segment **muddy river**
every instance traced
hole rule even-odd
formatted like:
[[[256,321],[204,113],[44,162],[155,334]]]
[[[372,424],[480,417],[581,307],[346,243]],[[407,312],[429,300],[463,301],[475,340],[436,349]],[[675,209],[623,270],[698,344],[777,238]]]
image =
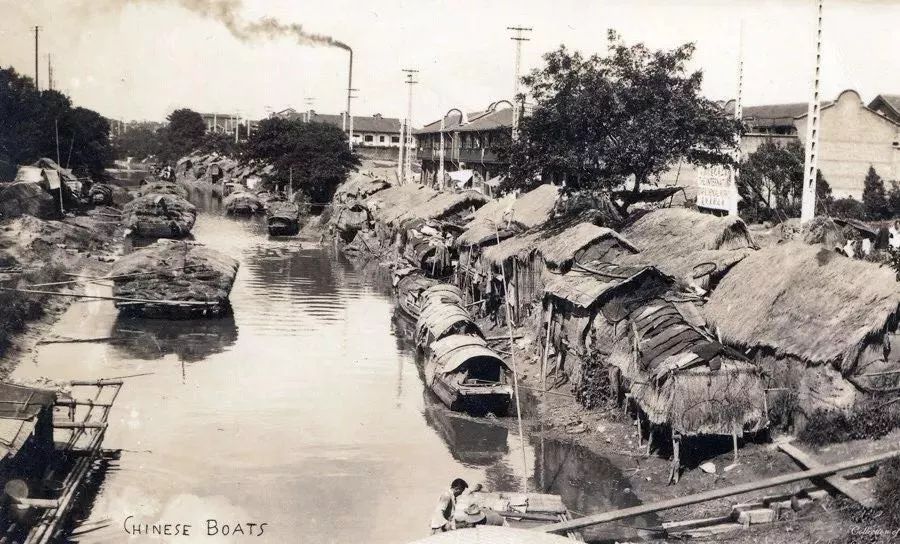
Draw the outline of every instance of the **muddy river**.
[[[180,542],[405,542],[427,535],[429,518],[438,496],[455,476],[497,490],[517,490],[524,470],[531,489],[561,494],[567,506],[579,515],[637,503],[626,478],[607,461],[567,445],[538,438],[532,431],[526,441],[527,468],[522,466],[521,439],[512,425],[451,414],[425,391],[411,345],[402,332],[410,326],[395,314],[388,278],[377,270],[360,270],[314,239],[269,239],[262,220],[237,220],[224,217],[217,198],[199,198],[202,211],[194,230],[195,239],[237,258],[242,264],[232,293],[233,317],[215,320],[170,322],[119,318],[110,301],[75,302],[56,326],[55,334],[73,337],[115,337],[113,342],[44,345],[32,362],[21,365],[15,377],[65,379],[146,375],[128,378],[111,416],[105,446],[123,450],[97,478],[97,487],[68,538],[81,543],[161,541]],[[133,524],[190,524],[189,536],[144,538],[127,536]],[[109,288],[91,285],[98,294]]]

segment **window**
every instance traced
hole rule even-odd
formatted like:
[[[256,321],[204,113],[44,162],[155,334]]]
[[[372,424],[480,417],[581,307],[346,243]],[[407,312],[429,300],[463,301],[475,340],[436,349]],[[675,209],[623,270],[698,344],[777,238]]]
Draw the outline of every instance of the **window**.
[[[384,135],[380,135],[379,137],[379,141],[380,143],[384,143],[386,141],[386,137]]]
[[[373,135],[368,134],[364,136],[364,141],[370,143],[374,141],[374,139]]]
[[[400,137],[398,136],[392,136],[391,138],[391,142],[394,143],[400,143]]]

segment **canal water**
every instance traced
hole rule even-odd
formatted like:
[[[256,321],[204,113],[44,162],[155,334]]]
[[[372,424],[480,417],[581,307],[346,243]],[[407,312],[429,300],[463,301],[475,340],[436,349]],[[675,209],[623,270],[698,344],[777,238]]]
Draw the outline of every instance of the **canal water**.
[[[376,269],[359,269],[316,240],[268,238],[262,219],[241,220],[224,217],[217,198],[195,198],[201,210],[194,232],[194,238],[241,261],[232,296],[233,316],[216,320],[168,321],[119,318],[110,301],[75,302],[56,327],[55,334],[72,337],[116,337],[116,342],[46,345],[14,374],[16,378],[88,379],[145,374],[128,379],[113,410],[104,446],[123,450],[98,479],[97,490],[70,533],[70,543],[167,542],[405,542],[428,535],[428,521],[439,495],[456,476],[493,490],[517,490],[526,471],[531,489],[561,494],[568,507],[582,515],[637,503],[626,478],[608,461],[568,445],[532,437],[526,441],[527,467],[523,467],[520,438],[508,423],[470,418],[449,412],[425,391],[412,346],[402,331],[410,325],[395,313],[388,276]],[[191,524],[188,537],[129,537],[132,524]],[[262,537],[221,536],[226,524],[231,534],[239,524],[242,534]],[[213,524],[219,534],[208,536]],[[636,524],[654,525],[648,518]]]

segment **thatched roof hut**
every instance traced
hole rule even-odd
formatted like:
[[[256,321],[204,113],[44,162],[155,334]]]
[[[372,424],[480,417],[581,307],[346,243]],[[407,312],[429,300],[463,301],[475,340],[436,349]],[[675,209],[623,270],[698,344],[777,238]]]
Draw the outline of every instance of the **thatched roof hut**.
[[[553,185],[545,184],[516,198],[510,195],[486,204],[474,214],[465,231],[457,240],[456,244],[463,247],[468,246],[477,246],[497,240],[498,230],[503,231],[506,226],[513,223],[518,224],[527,229],[532,228],[544,223],[551,217],[559,196],[559,188]]]
[[[356,198],[365,198],[391,186],[390,182],[382,178],[377,177],[367,172],[356,172],[346,181],[337,188],[334,197],[335,202],[342,202],[351,197]]]
[[[367,206],[376,221],[386,226],[395,226],[400,224],[403,220],[416,218],[415,209],[423,205],[430,200],[438,193],[434,189],[417,184],[408,184],[399,186],[392,186],[373,195],[367,200]]]
[[[796,241],[774,246],[748,255],[722,280],[703,308],[703,313],[718,329],[725,342],[743,348],[760,348],[773,353],[778,357],[793,357],[812,365],[832,363],[846,374],[855,371],[867,346],[884,346],[885,335],[897,330],[900,308],[900,286],[892,270],[870,263],[845,257],[832,251]]]
[[[643,264],[656,266],[665,273],[690,282],[694,282],[705,288],[722,277],[739,261],[758,248],[745,223],[739,218],[714,216],[683,208],[665,208],[648,212],[622,230],[622,234],[641,250],[638,255],[623,255],[616,261],[626,264]]]
[[[489,199],[481,193],[476,191],[468,190],[457,192],[439,192],[424,204],[411,211],[411,215],[418,219],[424,220],[437,219],[443,219],[472,208],[477,209],[488,203]]]

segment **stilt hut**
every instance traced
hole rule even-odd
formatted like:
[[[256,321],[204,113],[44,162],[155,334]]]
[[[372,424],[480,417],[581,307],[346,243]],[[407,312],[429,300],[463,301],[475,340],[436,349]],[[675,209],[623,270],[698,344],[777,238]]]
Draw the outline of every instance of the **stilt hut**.
[[[900,312],[900,288],[893,270],[873,263],[848,258],[823,246],[813,246],[796,241],[766,248],[747,256],[721,281],[702,309],[703,316],[718,330],[723,342],[746,353],[771,375],[775,387],[788,389],[777,394],[793,395],[795,428],[803,427],[808,416],[819,410],[850,410],[863,395],[882,395],[900,390],[900,343],[897,338]]]
[[[646,420],[650,425],[650,448],[657,428],[671,431],[674,452],[671,479],[677,482],[680,472],[680,446],[683,438],[701,435],[731,436],[737,449],[739,437],[764,429],[767,425],[765,394],[759,370],[739,353],[720,344],[706,326],[692,300],[678,290],[673,281],[652,267],[628,268],[610,264],[594,263],[559,277],[547,286],[548,317],[546,328],[549,342],[543,358],[546,362],[551,348],[557,353],[556,372],[567,369],[576,381],[576,390],[581,398],[598,391],[584,393],[585,386],[603,389],[610,400],[618,400],[624,392],[637,409],[638,433],[644,433],[640,421]],[[570,355],[573,364],[564,364]]]
[[[704,290],[709,290],[739,261],[758,248],[745,223],[739,218],[714,216],[683,208],[666,208],[647,212],[622,230],[622,234],[640,249],[640,253],[635,255],[622,255],[613,260],[624,265],[649,265],[657,267],[663,272]]]

